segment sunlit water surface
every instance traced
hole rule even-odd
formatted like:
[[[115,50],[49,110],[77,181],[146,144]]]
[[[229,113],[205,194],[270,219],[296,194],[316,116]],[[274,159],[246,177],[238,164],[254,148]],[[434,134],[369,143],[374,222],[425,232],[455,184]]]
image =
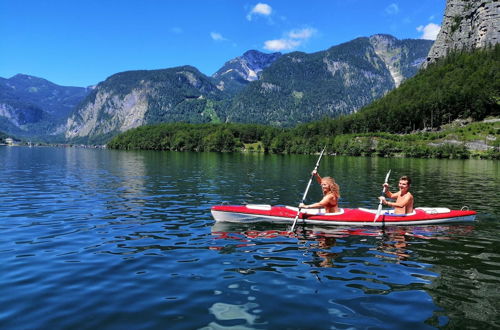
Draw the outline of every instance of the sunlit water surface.
[[[500,170],[498,161],[473,161],[324,157],[320,167],[321,175],[333,175],[340,185],[343,207],[375,207],[385,173],[392,168],[391,184],[395,188],[398,176],[407,174],[413,177],[412,189],[418,206],[470,207],[479,213],[475,223],[433,226],[370,228],[341,227],[337,228],[299,227],[295,234],[287,233],[287,226],[263,224],[245,225],[214,224],[209,208],[224,201],[234,204],[259,203],[296,205],[300,201],[317,156],[155,152],[128,152],[66,148],[0,147],[0,328],[37,328],[122,329],[155,328],[170,329],[306,329],[357,328],[420,329],[446,327],[499,328],[500,324],[500,224]],[[310,202],[320,198],[320,188],[313,185],[308,195]]]

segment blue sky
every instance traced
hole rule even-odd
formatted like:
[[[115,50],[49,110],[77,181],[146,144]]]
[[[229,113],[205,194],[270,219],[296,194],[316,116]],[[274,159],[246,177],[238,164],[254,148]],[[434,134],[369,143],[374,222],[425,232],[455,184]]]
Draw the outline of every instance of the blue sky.
[[[435,39],[444,14],[445,0],[266,0],[258,1],[236,0],[14,0],[0,0],[0,77],[7,78],[19,73],[41,77],[63,86],[89,86],[104,80],[114,73],[131,70],[160,69],[184,65],[193,65],[206,75],[211,75],[227,61],[253,49],[268,53],[278,51],[285,53],[296,51],[310,53],[327,49],[332,46],[360,37],[381,33],[390,34],[400,39],[413,38]]]

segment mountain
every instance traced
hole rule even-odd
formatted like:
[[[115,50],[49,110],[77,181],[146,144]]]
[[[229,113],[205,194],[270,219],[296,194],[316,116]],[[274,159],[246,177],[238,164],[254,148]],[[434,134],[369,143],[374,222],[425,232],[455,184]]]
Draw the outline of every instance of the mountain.
[[[433,46],[430,51],[424,65],[426,66],[445,56],[455,50],[471,50],[485,47],[489,45],[494,45],[500,42],[500,2],[489,0],[447,0],[446,7],[440,31]]]
[[[323,117],[334,117],[355,112],[362,107],[381,97],[417,72],[431,47],[433,41],[423,40],[400,40],[388,35],[375,35],[371,37],[363,37],[332,47],[328,50],[310,54],[295,52],[283,55],[262,72],[261,79],[250,83],[246,88],[234,96],[225,111],[227,122],[234,122],[269,124],[279,126],[290,126],[319,119]]]
[[[267,54],[256,51],[250,51],[228,62],[212,77],[205,76],[194,67],[188,66],[159,70],[121,72],[110,77],[95,88],[70,117],[66,124],[66,140],[88,142],[101,142],[118,133],[141,125],[165,122],[186,122],[195,123],[218,122],[262,123],[278,126],[292,126],[298,123],[311,121],[326,116],[332,117],[351,113],[394,89],[401,81],[415,74],[428,53],[432,42],[424,40],[400,40],[388,35],[376,35],[369,38],[361,38],[333,47],[326,51],[309,54],[298,52],[283,55],[279,53]]]
[[[102,143],[119,132],[142,125],[164,122],[215,123],[222,122],[261,123],[279,126],[290,126],[314,120],[325,116],[332,117],[353,112],[385,94],[416,73],[433,42],[422,40],[400,40],[388,35],[375,35],[368,38],[361,38],[312,54],[297,52],[284,55],[277,53],[265,54],[253,49],[229,61],[211,77],[207,77],[191,66],[187,66],[158,70],[142,70],[117,73],[92,88],[70,87],[59,86],[43,79],[24,75],[18,75],[9,79],[0,79],[0,130],[20,136],[37,136],[47,139],[56,136],[66,141],[87,143],[91,142]]]
[[[69,140],[86,142],[91,141],[102,142],[107,138],[128,129],[146,124],[165,122],[185,122],[198,123],[219,121],[216,108],[225,96],[216,86],[212,79],[204,75],[191,65],[160,70],[147,70],[122,72],[114,75],[99,84],[76,109],[67,121],[65,137]]]
[[[41,78],[19,74],[9,79],[0,78],[0,129],[8,133],[23,136],[45,135],[55,132],[57,125],[63,123],[77,104],[81,102],[88,93],[90,88],[60,86]]]
[[[282,54],[278,52],[269,54],[263,53],[256,50],[249,50],[242,55],[227,62],[214,74],[212,76],[215,80],[219,89],[232,95],[242,90],[249,82],[258,80],[263,70],[268,67],[282,55]]]

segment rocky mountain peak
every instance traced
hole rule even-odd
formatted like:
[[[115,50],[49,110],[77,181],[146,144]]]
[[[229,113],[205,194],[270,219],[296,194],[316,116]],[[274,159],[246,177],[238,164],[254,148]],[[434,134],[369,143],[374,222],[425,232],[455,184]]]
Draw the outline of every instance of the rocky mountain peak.
[[[50,86],[51,87],[58,86],[53,83],[45,79],[37,77],[24,74],[17,74],[10,78],[5,80],[6,84],[11,87],[16,88],[29,88],[33,86],[39,87],[42,86],[46,87]]]
[[[385,34],[376,34],[369,37],[370,43],[375,46],[382,46],[387,48],[397,43],[398,39],[391,35]]]
[[[226,85],[231,80],[236,80],[242,83],[258,80],[259,78],[259,73],[264,69],[268,67],[282,55],[282,54],[278,52],[269,54],[254,50],[250,50],[241,55],[225,63],[223,67],[215,73],[212,77],[221,81],[224,81]],[[225,87],[223,83],[221,87]]]
[[[488,0],[447,0],[447,2],[441,29],[432,48],[429,53],[425,65],[433,62],[437,59],[446,56],[449,52],[454,50],[483,48],[489,45],[494,45],[500,42],[500,1]]]
[[[248,69],[252,70],[256,72],[259,72],[266,68],[282,55],[282,54],[278,52],[269,54],[263,53],[256,50],[249,50],[242,55],[241,60],[245,62]]]

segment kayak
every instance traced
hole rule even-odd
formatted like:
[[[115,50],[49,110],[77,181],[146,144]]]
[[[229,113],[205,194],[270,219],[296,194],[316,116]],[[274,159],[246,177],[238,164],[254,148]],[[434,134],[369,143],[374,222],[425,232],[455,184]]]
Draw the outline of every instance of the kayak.
[[[299,214],[297,222],[299,224],[338,225],[374,226],[397,225],[410,225],[437,224],[455,222],[469,222],[474,221],[477,213],[464,207],[462,210],[453,210],[443,207],[422,207],[416,208],[411,214],[394,214],[392,210],[383,210],[379,217],[374,221],[377,210],[364,208],[341,208],[339,212],[335,213],[325,213],[323,209],[302,209],[300,210],[296,207],[281,205],[274,206],[263,204],[249,204],[247,205],[216,205],[211,208],[211,212],[214,219],[218,222],[226,222],[249,223],[260,222],[283,223],[293,223],[297,214]]]

